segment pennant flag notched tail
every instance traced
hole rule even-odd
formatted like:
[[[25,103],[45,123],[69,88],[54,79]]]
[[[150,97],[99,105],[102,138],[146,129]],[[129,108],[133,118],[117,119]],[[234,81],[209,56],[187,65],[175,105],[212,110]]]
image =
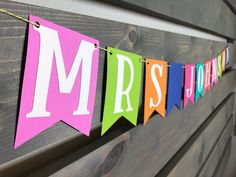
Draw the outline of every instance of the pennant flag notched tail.
[[[211,88],[211,60],[205,62],[204,78],[204,94],[206,94],[206,91],[209,90],[210,92]]]
[[[196,85],[195,98],[195,102],[198,101],[199,96],[203,97],[204,95],[204,64],[197,64],[196,67]]]
[[[193,103],[194,103],[195,87],[195,65],[193,64],[186,64],[185,67],[185,77],[184,84],[185,82],[184,87],[184,108],[186,107],[189,100]]]
[[[165,61],[150,59],[146,59],[146,66],[145,93],[144,114],[144,124],[146,124],[150,117],[153,112],[156,111],[163,117],[165,117],[166,94],[167,80],[167,71],[168,69],[167,64],[169,64]]]
[[[183,65],[181,64],[176,63],[172,62],[170,65],[168,72],[168,83],[167,100],[167,104],[166,115],[168,116],[170,113],[172,109],[175,105],[180,109],[181,109],[182,88],[183,80]]]
[[[99,45],[99,41],[79,33],[34,16],[30,16],[29,20],[34,22],[36,21],[40,23],[40,27],[38,28],[30,24],[29,27],[27,53],[23,84],[18,122],[14,147],[16,148],[58,122],[62,121],[84,134],[88,136],[90,132],[93,114],[95,98],[98,68],[99,50],[93,46],[95,44]]]
[[[108,51],[113,51],[107,53],[107,73],[106,88],[104,109],[103,111],[102,130],[101,134],[103,135],[115,122],[123,116],[125,118],[129,121],[134,125],[138,124],[137,123],[139,105],[141,84],[142,72],[142,63],[140,62],[141,56],[128,52],[113,48],[108,47]]]

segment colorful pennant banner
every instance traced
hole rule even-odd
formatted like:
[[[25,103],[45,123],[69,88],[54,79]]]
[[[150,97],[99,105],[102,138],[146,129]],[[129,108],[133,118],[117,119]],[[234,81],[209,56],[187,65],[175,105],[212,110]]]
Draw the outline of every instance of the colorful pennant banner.
[[[222,76],[227,64],[229,64],[229,47],[225,48],[219,55],[204,63],[192,64],[182,64],[173,62],[169,63],[165,61],[151,58],[143,59],[142,56],[132,53],[109,47],[106,49],[99,47],[99,41],[87,36],[55,24],[34,16],[30,16],[30,21],[39,22],[39,27],[29,25],[27,54],[18,120],[15,142],[15,149],[56,123],[62,121],[84,134],[89,136],[92,121],[96,92],[96,86],[98,74],[99,56],[99,49],[107,51],[107,68],[106,79],[105,100],[103,109],[102,130],[102,135],[108,131],[119,119],[123,117],[136,126],[137,124],[141,93],[142,78],[145,80],[144,105],[144,124],[146,124],[155,110],[162,117],[168,116],[175,106],[179,109],[185,108],[189,102],[194,103],[215,85]],[[143,63],[145,63],[145,75],[143,78]]]

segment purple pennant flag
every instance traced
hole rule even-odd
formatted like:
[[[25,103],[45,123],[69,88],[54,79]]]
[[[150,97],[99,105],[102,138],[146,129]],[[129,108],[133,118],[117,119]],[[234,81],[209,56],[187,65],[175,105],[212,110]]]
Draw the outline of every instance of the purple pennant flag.
[[[217,83],[217,58],[215,57],[211,60],[212,64],[212,72],[211,83],[211,87],[215,84]]]
[[[229,64],[230,60],[229,47],[229,45],[226,49],[226,64]]]

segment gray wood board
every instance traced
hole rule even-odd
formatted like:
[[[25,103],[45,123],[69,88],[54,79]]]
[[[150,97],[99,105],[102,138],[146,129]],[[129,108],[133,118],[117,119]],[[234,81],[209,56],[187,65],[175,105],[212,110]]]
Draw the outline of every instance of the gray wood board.
[[[170,135],[168,131],[173,132],[177,131],[177,126],[189,125],[175,135],[184,134],[183,138],[174,149],[170,150],[166,147],[170,142],[164,143],[160,152],[167,148],[169,152],[158,163],[163,165],[184,142],[198,127],[211,112],[211,108],[217,106],[232,90],[234,85],[231,81],[235,79],[235,71],[228,72],[213,90],[213,91],[207,94],[205,98],[193,105],[189,105],[184,111],[180,111],[174,110],[171,117],[161,120],[156,115],[146,127],[141,125],[122,135],[122,131],[126,130],[127,123],[116,129],[116,131],[110,131],[105,137],[100,137],[97,127],[100,127],[100,123],[102,107],[102,94],[104,93],[103,84],[105,78],[104,71],[104,54],[101,50],[100,58],[97,91],[93,123],[92,137],[86,137],[61,122],[50,128],[18,149],[13,151],[13,146],[17,116],[20,87],[22,80],[23,63],[25,62],[25,55],[27,43],[27,24],[6,15],[0,13],[0,37],[1,41],[0,46],[0,137],[0,145],[1,149],[0,154],[0,163],[4,163],[10,160],[15,160],[6,164],[2,168],[8,167],[35,157],[40,157],[42,152],[54,152],[44,158],[40,158],[35,165],[54,159],[57,155],[60,156],[70,152],[81,147],[81,152],[88,147],[83,144],[91,144],[99,150],[93,152],[97,158],[103,149],[111,150],[113,142],[116,144],[121,140],[128,138],[126,142],[130,141],[129,136],[136,138],[135,143],[131,146],[140,148],[129,155],[133,156],[137,155],[144,150],[139,143],[145,142],[146,138],[140,135],[145,132],[146,135],[156,133],[146,142],[148,147],[157,145],[151,141],[158,139],[164,134]],[[140,54],[145,56],[183,63],[194,63],[203,62],[218,54],[226,45],[225,43],[217,42],[181,35],[151,29],[107,20],[70,13],[39,7],[6,1],[0,1],[0,7],[27,18],[29,13],[43,18],[100,40],[102,46],[110,46]],[[204,113],[201,118],[197,118],[198,112],[193,110],[197,110]],[[161,165],[156,170],[150,170],[151,174],[157,172]],[[149,156],[155,154],[155,151],[150,151]],[[136,166],[134,161],[132,161],[132,167]],[[92,163],[89,168],[94,169]],[[58,146],[63,148],[57,151]],[[188,116],[193,122],[189,122]],[[173,131],[173,123],[176,126]],[[142,105],[140,102],[140,107],[142,110]],[[32,167],[35,164],[30,163]],[[153,160],[158,156],[154,156]],[[157,128],[161,130],[156,131]],[[160,127],[164,124],[163,128]]]
[[[232,132],[230,132],[230,135],[231,135],[229,139],[228,137],[229,135],[226,135],[225,132],[223,136],[222,136],[214,147],[213,151],[210,153],[209,157],[204,164],[204,165],[201,170],[200,170],[198,175],[195,177],[208,177],[213,176],[214,173],[217,169],[219,163],[221,163],[221,159],[225,156],[227,156],[226,150],[229,149],[231,149],[231,144]]]
[[[234,14],[226,4],[221,0],[183,0],[179,1],[173,0],[135,0],[137,1],[129,0],[118,0],[114,1],[110,0],[106,0],[106,2],[127,8],[154,16],[160,18],[166,19],[174,22],[183,24],[195,28],[207,31],[208,32],[221,35],[232,39],[236,39],[236,31],[234,30],[236,23],[236,18]]]
[[[229,138],[232,133],[233,121],[232,116],[228,117],[226,117],[226,107],[233,103],[229,101],[226,106],[221,109],[217,114],[210,124],[205,129],[198,138],[189,149],[183,156],[180,161],[176,165],[167,176],[170,177],[183,177],[181,176],[195,177],[201,167],[220,136],[224,130],[227,131],[227,142]],[[232,109],[231,112],[232,114]]]
[[[227,146],[226,148],[223,155],[222,156],[219,162],[213,175],[211,176],[214,177],[222,177],[224,174],[226,167],[228,161],[231,153],[231,144],[229,144],[228,148]]]
[[[195,176],[198,171],[205,162],[203,161],[208,157],[209,153],[214,146],[215,141],[218,141],[219,136],[222,134],[222,130],[226,125],[222,122],[227,122],[231,117],[231,120],[233,116],[234,104],[234,95],[230,94],[211,114],[202,125],[201,125],[181,148],[164,167],[160,171],[156,176],[159,177],[168,176],[181,176],[181,173],[183,173],[187,176]],[[212,131],[217,131],[213,134]],[[220,130],[219,126],[222,126]],[[221,123],[218,122],[221,121]]]
[[[228,6],[231,10],[236,16],[236,2],[233,0],[223,0],[227,6]]]

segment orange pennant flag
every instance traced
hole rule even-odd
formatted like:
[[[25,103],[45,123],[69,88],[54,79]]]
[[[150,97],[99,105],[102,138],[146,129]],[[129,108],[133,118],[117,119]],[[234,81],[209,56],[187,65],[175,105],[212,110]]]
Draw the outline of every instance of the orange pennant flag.
[[[226,49],[223,50],[221,56],[222,54],[222,72],[226,71],[225,70],[226,58]]]
[[[146,71],[145,90],[145,94],[144,115],[144,124],[146,124],[150,117],[153,112],[156,111],[163,117],[165,117],[166,111],[165,113],[166,98],[167,78],[167,62],[159,60],[150,59],[146,59]]]

